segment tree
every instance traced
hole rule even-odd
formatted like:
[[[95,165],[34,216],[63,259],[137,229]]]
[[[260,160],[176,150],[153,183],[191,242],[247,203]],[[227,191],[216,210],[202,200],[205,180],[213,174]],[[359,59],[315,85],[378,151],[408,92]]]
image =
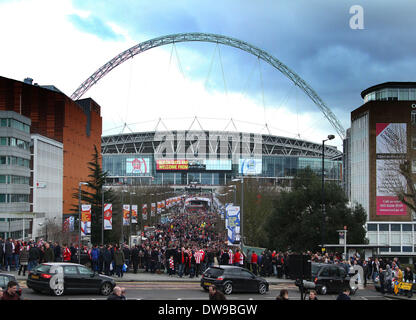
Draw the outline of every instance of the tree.
[[[89,180],[87,181],[88,185],[81,190],[81,203],[91,204],[91,243],[96,244],[101,243],[102,217],[102,190],[108,175],[108,172],[103,172],[100,163],[100,154],[97,149],[96,145],[94,145],[94,152],[92,155],[92,160],[88,164],[88,168],[90,172],[88,176]],[[104,189],[104,197],[105,203],[112,203],[117,205],[116,198],[113,191],[110,189]],[[106,232],[104,234],[104,243],[107,243],[111,241],[118,241],[115,232]],[[79,199],[79,191],[77,188],[73,195],[73,198]],[[78,213],[79,209],[77,204],[72,210]],[[115,211],[113,207],[113,221],[118,220],[114,216]],[[113,230],[117,230],[113,224]]]
[[[407,139],[406,124],[398,123],[384,124],[377,124],[378,132],[376,143],[377,161],[377,195],[393,195],[397,196],[398,200],[408,207],[414,212],[416,212],[416,191],[414,175],[412,167],[412,160],[411,156],[407,151]]]
[[[304,170],[300,171],[298,175],[294,178],[292,191],[283,191],[275,198],[273,212],[268,217],[266,221],[264,230],[268,240],[265,246],[279,250],[291,250],[297,252],[319,250],[319,246],[321,242],[322,210],[321,212],[321,183],[320,179],[309,167]],[[325,233],[325,243],[338,243],[338,230],[343,229],[346,225],[348,229],[348,243],[352,244],[365,243],[365,236],[366,232],[364,228],[366,221],[366,214],[363,208],[359,205],[354,208],[348,207],[348,201],[343,190],[336,183],[325,183],[325,206],[326,210]]]

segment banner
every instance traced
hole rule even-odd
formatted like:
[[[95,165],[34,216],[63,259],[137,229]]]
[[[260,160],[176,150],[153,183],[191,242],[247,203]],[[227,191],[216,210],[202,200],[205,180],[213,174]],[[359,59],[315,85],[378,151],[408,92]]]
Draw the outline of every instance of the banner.
[[[239,159],[239,170],[238,172],[243,175],[257,175],[262,173],[262,159],[255,159],[249,158],[251,159]]]
[[[154,203],[152,203],[151,206],[151,216],[154,217],[155,215],[156,208],[156,204]]]
[[[80,207],[82,207],[81,224],[81,236],[89,235],[91,232],[91,205],[87,204],[87,205],[84,204]]]
[[[407,123],[376,123],[376,215],[407,215],[407,207],[398,199],[396,190],[406,192],[407,188],[406,179],[399,172],[399,166],[402,163],[407,151]]]
[[[238,206],[230,206],[226,207],[226,225],[227,233],[228,245],[233,245],[235,242],[240,240],[240,207]]]
[[[162,206],[161,203],[162,202],[157,202],[157,214],[161,214],[161,211],[162,207],[160,206]]]
[[[74,232],[75,226],[74,228],[75,223],[75,219],[72,215],[70,218],[69,216],[69,232]]]
[[[142,209],[142,216],[143,220],[147,220],[147,204],[143,204]]]
[[[129,174],[146,174],[150,172],[150,167],[151,169],[149,158],[127,158],[126,161],[126,173]]]
[[[104,204],[104,230],[112,230],[112,204]]]
[[[137,224],[138,222],[138,213],[137,215],[138,206],[136,205],[132,205],[131,213],[132,215],[131,219],[131,223]]]
[[[188,160],[156,160],[156,170],[167,170],[180,171],[184,170],[187,171],[189,166],[189,164]]]
[[[126,205],[123,205],[123,224],[124,226],[129,225],[130,225],[130,205],[127,204],[128,205],[124,204]]]

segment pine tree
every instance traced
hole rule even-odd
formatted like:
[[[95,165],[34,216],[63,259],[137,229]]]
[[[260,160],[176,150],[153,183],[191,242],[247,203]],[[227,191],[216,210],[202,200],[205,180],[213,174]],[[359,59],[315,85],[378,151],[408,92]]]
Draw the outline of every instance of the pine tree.
[[[94,152],[92,155],[92,160],[88,164],[88,168],[90,172],[88,176],[89,180],[87,181],[88,185],[81,189],[81,203],[86,204],[91,204],[91,241],[93,244],[97,244],[101,243],[102,217],[102,190],[106,180],[108,173],[103,171],[100,162],[100,155],[95,144],[94,147]],[[105,203],[114,203],[116,199],[114,192],[110,189],[104,189],[104,197]],[[114,225],[113,228],[113,232],[105,231],[104,234],[104,243],[108,243],[109,241],[113,241],[118,237],[114,233]],[[77,188],[73,195],[73,198],[79,199],[79,191]],[[79,207],[77,204],[72,211],[79,212]],[[113,220],[114,222],[114,215]]]

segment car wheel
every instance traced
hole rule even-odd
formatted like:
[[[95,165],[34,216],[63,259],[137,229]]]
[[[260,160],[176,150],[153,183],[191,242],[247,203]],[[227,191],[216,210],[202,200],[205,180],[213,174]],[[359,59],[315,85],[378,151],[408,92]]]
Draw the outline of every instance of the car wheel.
[[[224,284],[224,294],[229,295],[232,293],[233,289],[232,283],[230,282],[226,282],[228,283]]]
[[[52,289],[52,294],[56,296],[62,296],[64,293],[64,288],[62,287],[58,287],[54,289]]]
[[[264,294],[266,294],[267,290],[266,284],[262,283],[260,283],[259,288],[259,293],[263,295]]]
[[[321,291],[319,292],[323,295],[326,295],[327,293],[327,287],[326,286],[322,286],[319,291]]]
[[[110,283],[106,282],[107,283],[104,283],[101,287],[100,291],[101,295],[107,296],[111,293],[112,289],[112,287]]]

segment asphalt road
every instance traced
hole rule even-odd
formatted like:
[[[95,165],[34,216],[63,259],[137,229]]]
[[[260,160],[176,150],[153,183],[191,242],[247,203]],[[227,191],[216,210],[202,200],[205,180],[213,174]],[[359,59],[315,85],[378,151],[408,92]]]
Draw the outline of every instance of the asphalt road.
[[[142,282],[125,282],[117,284],[126,289],[126,296],[128,300],[208,300],[208,293],[203,290],[198,283],[194,283],[186,282],[182,283]],[[243,300],[274,300],[278,296],[281,289],[287,289],[289,292],[289,300],[301,300],[299,289],[293,284],[280,284],[278,285],[270,285],[270,289],[268,293],[264,295],[249,293],[237,293],[226,296],[228,300],[234,301]],[[19,281],[22,288],[22,292],[23,298],[30,300],[106,300],[107,297],[91,294],[65,295],[61,297],[57,297],[45,294],[38,294],[27,288],[24,281]],[[390,300],[376,291],[372,286],[357,291],[355,295],[351,296],[352,300]],[[338,295],[329,294],[327,295],[318,295],[318,300],[335,300]]]

